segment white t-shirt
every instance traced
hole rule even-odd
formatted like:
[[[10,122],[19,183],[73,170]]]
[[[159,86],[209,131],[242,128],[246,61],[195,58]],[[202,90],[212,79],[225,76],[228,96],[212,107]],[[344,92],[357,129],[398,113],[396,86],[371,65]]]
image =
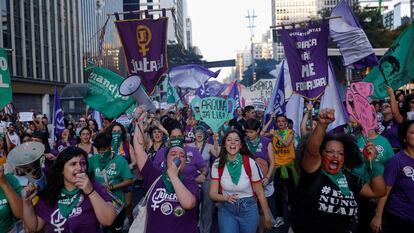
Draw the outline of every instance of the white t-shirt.
[[[246,172],[242,164],[242,170],[241,175],[239,181],[237,185],[233,184],[228,170],[226,165],[225,165],[221,179],[220,183],[221,185],[223,195],[230,195],[237,194],[238,198],[253,197],[253,192],[249,177]],[[250,166],[252,172],[252,176],[251,178],[252,182],[260,182],[263,176],[259,168],[253,159],[249,158]],[[212,167],[211,176],[212,180],[218,180],[219,177],[218,170],[219,159],[216,159]]]
[[[11,143],[17,146],[20,145],[20,139],[18,135],[14,132],[13,134],[8,133],[8,137],[9,137]]]

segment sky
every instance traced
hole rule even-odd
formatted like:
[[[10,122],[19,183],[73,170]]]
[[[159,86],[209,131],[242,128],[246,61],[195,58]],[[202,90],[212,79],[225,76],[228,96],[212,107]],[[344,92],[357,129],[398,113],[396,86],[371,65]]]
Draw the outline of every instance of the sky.
[[[256,34],[260,36],[268,30],[271,25],[271,0],[187,0],[187,12],[192,22],[192,37],[193,46],[197,46],[201,51],[204,60],[211,61],[231,59],[236,59],[236,55],[238,51],[242,51],[249,43],[250,37],[249,22],[246,17],[249,10],[252,15],[253,9],[256,16],[254,23],[256,27],[254,30]],[[230,69],[222,69],[222,72],[220,73],[219,80],[223,80],[230,73]]]

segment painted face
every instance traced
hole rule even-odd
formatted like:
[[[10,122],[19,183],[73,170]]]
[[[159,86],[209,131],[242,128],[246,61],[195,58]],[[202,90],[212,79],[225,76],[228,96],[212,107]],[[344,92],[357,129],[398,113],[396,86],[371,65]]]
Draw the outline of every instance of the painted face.
[[[81,141],[84,143],[88,143],[90,140],[90,136],[91,138],[90,132],[87,130],[83,130],[82,132],[81,130],[80,137]]]
[[[286,129],[287,125],[285,117],[278,117],[277,120],[277,128],[280,129]]]
[[[408,128],[407,133],[405,138],[405,142],[408,148],[409,147],[414,148],[414,124],[411,124]]]
[[[257,138],[259,130],[247,129],[246,130],[246,135],[249,140],[255,140]]]
[[[229,155],[236,155],[240,150],[242,146],[241,144],[241,140],[238,134],[236,133],[230,133],[225,140],[225,146],[226,150]]]
[[[335,174],[339,172],[343,165],[344,161],[344,148],[342,143],[338,141],[330,141],[328,142],[327,142],[323,151],[322,152],[322,169],[331,174]]]
[[[87,172],[87,162],[82,154],[78,156],[74,157],[65,163],[64,165],[62,175],[63,173],[64,182],[74,184],[76,176],[79,173],[83,173]]]
[[[162,131],[158,129],[154,129],[152,132],[153,136],[153,140],[156,142],[160,142],[162,141],[163,133]]]
[[[167,164],[168,164],[174,160],[175,158],[179,158],[181,161],[180,170],[178,171],[182,171],[184,169],[186,162],[186,155],[184,149],[176,146],[176,147],[171,148],[168,153],[167,158]]]
[[[205,141],[204,140],[204,131],[202,129],[198,129],[197,131],[196,129],[195,135],[195,139],[199,142]]]

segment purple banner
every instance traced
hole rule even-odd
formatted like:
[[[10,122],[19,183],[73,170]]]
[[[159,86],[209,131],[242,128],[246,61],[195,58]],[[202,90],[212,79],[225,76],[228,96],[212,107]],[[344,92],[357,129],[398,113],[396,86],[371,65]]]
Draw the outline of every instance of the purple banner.
[[[286,58],[288,63],[293,92],[309,99],[317,99],[324,91],[328,83],[328,65],[327,46],[329,30],[327,21],[323,21],[321,25],[310,25],[305,28],[281,29],[281,36]]]
[[[115,22],[121,40],[124,48],[126,58],[128,65],[129,73],[138,75],[142,78],[142,82],[147,92],[151,94],[162,76],[166,71],[168,67],[166,47],[167,49],[167,32],[168,18],[164,17],[154,19],[119,20]]]

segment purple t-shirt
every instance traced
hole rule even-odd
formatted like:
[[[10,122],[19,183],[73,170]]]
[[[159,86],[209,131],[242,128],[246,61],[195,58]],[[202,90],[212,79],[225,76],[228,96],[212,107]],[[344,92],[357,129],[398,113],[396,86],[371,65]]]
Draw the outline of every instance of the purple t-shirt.
[[[181,206],[175,193],[169,194],[167,193],[162,179],[160,179],[155,185],[152,191],[149,195],[147,205],[147,229],[146,233],[157,233],[161,232],[178,233],[197,233],[197,208],[195,207],[190,210],[184,210]],[[157,178],[161,175],[161,171],[154,167],[153,163],[148,159],[141,172],[144,178],[144,186],[148,189]],[[184,175],[183,185],[196,197],[196,206],[198,206],[200,195],[199,189],[197,184],[194,180],[189,178]]]
[[[378,124],[378,129],[380,133],[383,137],[387,138],[391,145],[394,149],[399,148],[401,148],[401,144],[398,137],[398,130],[399,124],[393,120],[389,120],[391,121],[383,121]]]
[[[260,137],[260,144],[259,144],[255,154],[254,153],[254,158],[261,158],[263,159],[269,163],[268,148],[268,144],[272,141],[268,138],[264,137]]]
[[[390,158],[384,172],[384,179],[387,186],[393,186],[389,196],[389,202],[388,211],[395,215],[408,220],[414,223],[414,159],[406,155],[404,151],[400,151],[392,157]]]
[[[57,203],[52,207],[46,204],[44,201],[41,200],[34,206],[36,215],[42,218],[46,223],[47,232],[76,233],[91,233],[102,232],[100,225],[95,215],[94,210],[91,203],[89,199],[86,195],[81,195],[78,205],[74,208],[68,218],[64,218],[60,213],[58,208]],[[107,192],[105,188],[100,184],[95,182],[91,182],[95,190],[104,200],[108,202],[112,201],[111,196]]]
[[[183,175],[187,177],[191,177],[194,179],[199,175],[198,171],[206,166],[206,165],[200,153],[196,148],[188,146],[184,146],[184,150],[186,151],[187,159],[186,167],[184,168]],[[167,150],[167,148],[165,147],[158,150],[153,161],[154,166],[160,170],[162,170],[163,165],[162,164],[165,160],[165,154]]]

